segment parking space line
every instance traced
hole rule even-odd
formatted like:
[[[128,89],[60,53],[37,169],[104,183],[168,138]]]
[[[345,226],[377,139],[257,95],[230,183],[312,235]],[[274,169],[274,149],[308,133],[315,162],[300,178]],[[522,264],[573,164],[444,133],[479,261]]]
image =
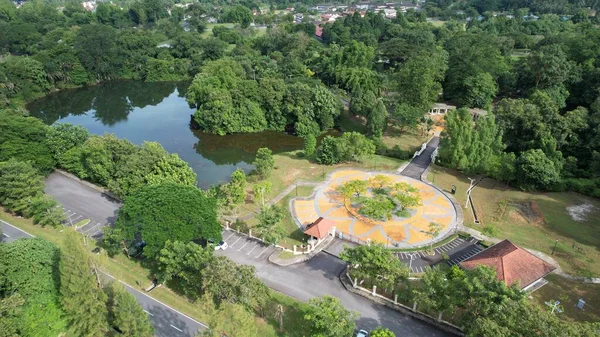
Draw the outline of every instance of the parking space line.
[[[238,251],[242,251],[240,250],[243,249],[249,242],[247,239],[245,243],[243,244],[245,245],[242,245],[238,250]]]
[[[224,240],[225,241],[229,240],[231,237],[235,235],[235,233],[234,231],[231,235]]]
[[[11,237],[5,233],[3,233],[3,236],[8,237],[6,238]]]
[[[258,247],[259,247],[259,244],[257,244],[246,254],[249,255],[250,255],[251,252]]]
[[[181,332],[182,332],[184,331],[176,327],[171,324],[170,325],[171,327]]]
[[[233,247],[233,246],[243,237],[240,236],[233,244],[231,244],[232,249]]]
[[[149,315],[151,316],[155,316],[153,314],[146,310],[142,310],[145,312]]]
[[[255,257],[255,258],[259,258],[262,254],[270,248],[270,246],[267,247],[261,252],[256,256]]]

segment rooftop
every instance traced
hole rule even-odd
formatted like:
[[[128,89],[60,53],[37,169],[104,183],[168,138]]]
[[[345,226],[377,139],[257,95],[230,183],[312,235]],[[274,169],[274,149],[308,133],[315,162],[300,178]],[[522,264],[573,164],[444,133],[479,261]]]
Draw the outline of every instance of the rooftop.
[[[520,288],[523,289],[549,273],[556,269],[556,267],[537,257],[531,253],[515,245],[508,240],[504,240],[460,263],[460,266],[465,269],[472,269],[480,265],[484,265],[490,267],[496,271],[496,275],[499,280],[503,280],[508,285],[512,285],[519,282]]]
[[[335,225],[335,221],[330,220],[319,217],[316,221],[306,227],[304,233],[318,239],[321,239],[326,237],[331,229]]]

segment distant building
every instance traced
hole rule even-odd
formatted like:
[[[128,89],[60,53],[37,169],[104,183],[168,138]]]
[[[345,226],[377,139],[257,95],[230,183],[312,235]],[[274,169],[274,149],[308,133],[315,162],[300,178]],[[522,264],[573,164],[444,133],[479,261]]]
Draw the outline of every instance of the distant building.
[[[533,291],[546,284],[547,282],[543,277],[555,270],[555,266],[541,259],[529,252],[515,245],[507,239],[486,249],[464,261],[459,263],[460,267],[467,270],[476,268],[478,266],[483,265],[495,270],[497,279],[504,281],[506,285],[510,286],[516,284],[524,291]]]
[[[427,112],[430,114],[445,114],[451,110],[457,109],[456,108],[456,106],[450,105],[443,103],[435,103],[432,108]]]
[[[317,24],[315,24],[315,36],[320,39],[322,38],[323,28],[324,27],[322,27]]]
[[[94,1],[86,1],[81,3],[83,4],[82,5],[85,10],[90,11],[94,11],[96,8],[96,2]]]

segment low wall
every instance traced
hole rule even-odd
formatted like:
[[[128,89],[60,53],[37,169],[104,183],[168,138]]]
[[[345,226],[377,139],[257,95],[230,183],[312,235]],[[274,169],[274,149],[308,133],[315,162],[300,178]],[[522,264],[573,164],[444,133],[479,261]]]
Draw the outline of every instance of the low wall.
[[[373,295],[372,290],[360,287],[354,287],[346,268],[339,277],[341,282],[345,289],[358,295],[366,298],[417,319],[441,330],[461,337],[465,336],[465,333],[458,327],[448,322],[442,320],[440,321],[433,317],[418,311],[414,311],[410,308],[400,303],[394,303],[394,301],[378,294]]]

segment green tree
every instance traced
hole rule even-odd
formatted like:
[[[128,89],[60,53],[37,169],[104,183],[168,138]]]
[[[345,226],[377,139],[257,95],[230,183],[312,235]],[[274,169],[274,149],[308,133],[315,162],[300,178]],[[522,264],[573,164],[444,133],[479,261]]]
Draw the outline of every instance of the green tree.
[[[57,124],[50,127],[46,135],[46,142],[52,153],[57,160],[66,152],[75,147],[82,145],[89,136],[89,132],[85,127],[78,125],[66,124]]]
[[[427,234],[431,239],[430,251],[433,251],[433,241],[440,235],[441,231],[443,228],[441,224],[434,222],[430,222],[428,228]]]
[[[236,210],[238,206],[242,205],[246,199],[246,193],[247,183],[246,176],[243,170],[238,169],[232,173],[230,182],[224,186],[224,190],[227,196],[228,205]]]
[[[0,297],[0,337],[19,337],[22,325],[21,318],[24,301],[22,297],[17,293],[16,293],[6,297]]]
[[[525,189],[547,189],[560,180],[560,171],[555,166],[554,162],[548,158],[542,150],[538,149],[532,149],[522,153],[517,160],[516,167],[516,174],[517,180],[520,186]]]
[[[144,240],[146,244],[143,251],[143,255],[153,260],[168,240],[186,242],[200,238],[206,239],[221,240],[221,227],[216,218],[216,202],[214,198],[205,196],[204,192],[195,187],[167,183],[167,184],[145,186],[126,199],[119,213],[114,227],[123,231],[124,237],[130,244],[139,239]]]
[[[371,132],[374,137],[381,137],[387,125],[387,121],[388,115],[387,109],[385,105],[381,99],[379,99],[376,104],[371,110],[367,118],[367,126]]]
[[[156,274],[160,282],[167,282],[175,279],[178,285],[183,291],[186,296],[194,300],[198,299],[202,295],[203,289],[203,277],[205,269],[213,258],[213,253],[214,249],[210,245],[205,248],[193,242],[167,241],[164,247],[160,252],[156,260]]]
[[[74,47],[81,63],[87,71],[97,79],[101,80],[105,80],[116,77],[118,56],[117,58],[116,33],[112,27],[104,25],[83,25],[79,30],[75,38]]]
[[[377,328],[373,330],[368,334],[372,337],[396,337],[396,335],[390,330],[386,328],[381,327],[377,327]]]
[[[125,290],[123,286],[114,281],[109,287],[108,292],[108,316],[111,326],[116,327],[123,335],[135,337],[150,337],[154,336],[154,329],[149,320],[148,316],[144,311],[134,296]]]
[[[203,275],[203,291],[211,295],[215,304],[218,306],[226,302],[241,304],[249,310],[255,308],[264,306],[269,296],[269,290],[265,284],[256,276],[254,267],[246,265],[238,265],[226,257],[218,256],[213,258],[204,270]]]
[[[256,154],[255,162],[254,160],[253,164],[256,172],[260,177],[264,179],[270,177],[271,174],[274,168],[275,162],[271,150],[267,148],[259,148]]]
[[[316,138],[313,134],[309,134],[304,137],[304,155],[308,157],[313,156],[316,150],[317,142]]]
[[[168,182],[174,183],[182,185],[193,186],[197,186],[196,174],[187,162],[183,161],[177,154],[170,154],[165,158],[156,163],[151,172],[143,178],[149,183],[147,184],[156,185]]]
[[[366,278],[373,280],[379,278],[382,284],[388,289],[392,288],[400,281],[408,278],[409,271],[407,266],[402,263],[392,252],[380,244],[373,244],[366,246],[360,246],[353,248],[345,248],[339,256],[342,260],[351,265],[353,276],[362,280]]]
[[[488,108],[496,94],[498,90],[496,82],[490,73],[478,73],[480,74],[465,78],[463,85],[465,92],[461,95],[460,104],[467,107],[480,108]]]
[[[226,21],[234,23],[239,23],[243,29],[249,27],[253,20],[253,15],[249,8],[240,5],[229,8],[224,14],[223,17]]]
[[[258,337],[261,336],[257,326],[255,316],[243,306],[238,304],[227,302],[222,303],[217,309],[210,298],[206,298],[203,302],[205,307],[210,307],[206,311],[209,318],[208,325],[208,329],[204,330],[199,336],[206,337],[222,337],[224,333],[228,335],[235,336]]]
[[[30,209],[24,214],[27,216],[33,218],[34,223],[41,225],[43,227],[48,225],[49,226],[56,227],[61,224],[67,219],[61,207],[57,203],[54,197],[44,194],[40,194],[30,200]]]
[[[265,242],[272,244],[277,244],[278,241],[286,236],[286,233],[284,229],[281,225],[281,221],[285,218],[285,210],[277,205],[271,206],[263,207],[257,218],[258,218],[259,223],[256,225],[257,233]]]
[[[21,214],[31,214],[31,200],[41,195],[45,185],[42,177],[36,169],[32,167],[29,162],[21,162],[14,159],[4,162],[0,162],[0,203],[9,210]]]
[[[412,129],[416,128],[420,119],[424,114],[424,110],[418,107],[411,106],[407,104],[402,103],[397,105],[391,117],[392,122],[397,125],[403,130],[407,128]]]
[[[89,337],[104,335],[108,332],[106,300],[107,300],[105,293],[100,289],[90,268],[89,257],[88,253],[83,246],[78,233],[71,231],[66,231],[59,267],[60,273],[60,283],[61,303],[66,315],[71,329],[80,336]]]
[[[255,202],[259,200],[261,201],[261,207],[264,208],[265,206],[265,196],[269,194],[272,190],[272,183],[268,181],[264,181],[256,183],[255,183],[252,188]]]
[[[311,332],[313,336],[331,337],[350,336],[353,334],[355,327],[355,320],[358,316],[355,312],[347,311],[338,299],[327,295],[320,298],[313,298],[308,301],[309,305],[305,312],[304,318],[311,327]]]

